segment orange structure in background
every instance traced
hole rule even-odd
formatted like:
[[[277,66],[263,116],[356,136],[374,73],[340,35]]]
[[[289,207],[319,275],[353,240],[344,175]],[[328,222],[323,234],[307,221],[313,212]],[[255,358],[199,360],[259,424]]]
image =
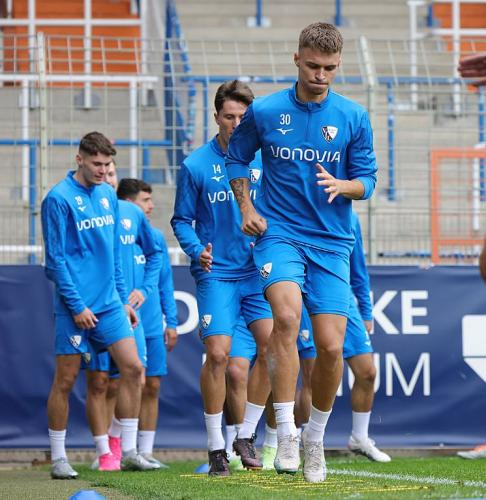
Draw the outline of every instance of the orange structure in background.
[[[91,46],[92,54],[92,74],[112,74],[116,73],[137,74],[140,70],[140,26],[93,26]],[[44,33],[46,37],[46,50],[47,72],[51,74],[71,74],[84,72],[84,26],[58,26],[40,25],[35,29]],[[30,72],[28,26],[12,26],[3,29],[4,72],[28,73]],[[41,19],[84,19],[84,0],[43,0],[36,2],[36,18]],[[92,19],[138,19],[138,16],[130,13],[130,0],[92,0]],[[24,19],[28,18],[28,0],[14,0],[13,5],[13,19]]]
[[[485,235],[474,235],[471,230],[467,231],[470,233],[467,237],[442,237],[440,224],[441,208],[441,161],[451,159],[486,159],[486,149],[462,148],[451,148],[447,149],[439,149],[430,151],[430,171],[431,193],[431,259],[434,264],[441,264],[440,250],[441,246],[451,246],[458,245],[467,246],[482,245]]]

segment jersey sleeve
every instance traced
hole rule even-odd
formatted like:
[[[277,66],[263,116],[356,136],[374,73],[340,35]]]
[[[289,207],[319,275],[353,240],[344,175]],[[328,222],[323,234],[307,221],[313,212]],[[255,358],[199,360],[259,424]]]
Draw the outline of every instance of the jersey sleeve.
[[[115,216],[115,220],[114,249],[113,247],[114,255],[114,263],[115,285],[123,304],[128,304],[128,295],[122,268],[121,246],[120,237],[120,228],[121,228],[119,212],[119,205],[116,196],[113,196],[113,203]]]
[[[163,255],[163,264],[160,272],[159,289],[159,295],[162,312],[165,318],[166,326],[169,328],[176,328],[178,324],[177,315],[177,308],[174,293],[174,287],[172,269],[166,242],[161,233],[159,241],[159,246],[161,247]]]
[[[230,181],[237,178],[249,178],[250,174],[249,164],[254,160],[256,151],[260,149],[261,145],[254,114],[253,103],[247,109],[240,123],[231,135],[225,160],[226,169],[228,173],[228,177]]]
[[[350,143],[348,151],[348,172],[350,180],[358,180],[364,185],[364,193],[362,199],[367,199],[371,197],[375,188],[377,167],[376,164],[376,158],[373,147],[373,135],[371,125],[369,121],[368,115],[365,111],[362,116],[357,130],[355,135]]]
[[[352,290],[358,302],[358,307],[363,320],[372,320],[372,306],[370,296],[370,283],[363,246],[360,223],[357,217],[353,215],[353,231],[355,238],[355,244],[350,257],[350,281]]]
[[[174,233],[183,251],[193,260],[197,260],[204,249],[194,229],[193,224],[196,218],[196,209],[199,192],[195,181],[187,166],[183,163],[178,173],[174,212],[171,223]]]
[[[159,276],[163,261],[162,249],[154,237],[152,229],[148,221],[143,213],[140,213],[140,221],[139,221],[137,238],[136,242],[142,250],[146,260],[144,271],[144,278],[140,290],[144,295],[145,298],[156,291],[158,284]]]
[[[78,292],[68,268],[65,254],[67,229],[66,224],[68,213],[68,209],[61,201],[52,196],[47,196],[42,203],[41,210],[42,228],[45,247],[45,264],[46,274],[48,278],[55,283],[57,291],[73,316],[82,312],[87,306]]]

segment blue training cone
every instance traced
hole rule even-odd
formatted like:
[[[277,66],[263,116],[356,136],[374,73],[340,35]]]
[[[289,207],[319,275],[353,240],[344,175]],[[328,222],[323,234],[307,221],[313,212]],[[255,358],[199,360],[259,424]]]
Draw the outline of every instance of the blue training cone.
[[[70,496],[68,500],[106,500],[106,497],[94,490],[79,490],[71,496]]]
[[[204,463],[200,465],[194,470],[195,473],[202,474],[207,474],[209,471],[209,465],[208,463]]]

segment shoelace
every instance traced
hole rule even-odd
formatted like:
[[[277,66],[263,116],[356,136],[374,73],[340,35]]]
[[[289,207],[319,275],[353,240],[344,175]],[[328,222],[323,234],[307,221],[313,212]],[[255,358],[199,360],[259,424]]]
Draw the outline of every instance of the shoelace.
[[[281,444],[284,446],[281,446],[281,452],[280,454],[283,459],[290,459],[294,458],[294,454],[293,451],[294,449],[292,445],[295,443],[299,444],[299,437],[297,436],[292,436],[288,438],[286,438]]]
[[[322,469],[322,456],[321,452],[323,447],[318,443],[313,443],[311,444],[307,444],[305,448],[306,468],[316,469],[318,470]]]

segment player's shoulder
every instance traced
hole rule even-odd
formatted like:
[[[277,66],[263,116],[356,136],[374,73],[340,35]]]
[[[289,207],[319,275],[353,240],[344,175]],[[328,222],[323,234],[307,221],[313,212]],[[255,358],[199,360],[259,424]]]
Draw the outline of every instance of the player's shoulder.
[[[254,112],[260,112],[268,110],[275,110],[275,107],[280,105],[283,103],[289,102],[289,98],[291,89],[287,88],[272,93],[264,96],[258,97],[253,101],[252,105]]]
[[[219,158],[223,159],[225,157],[223,155],[219,154],[213,143],[214,139],[194,150],[189,156],[184,159],[183,164],[188,171],[194,174],[205,167],[207,163]]]
[[[126,200],[118,199],[118,204],[119,208],[120,216],[125,216],[133,218],[141,218],[145,215],[142,210],[139,206],[132,202]]]
[[[332,90],[330,92],[330,96],[335,106],[346,111],[348,113],[353,113],[360,117],[368,112],[365,107],[353,100]]]

